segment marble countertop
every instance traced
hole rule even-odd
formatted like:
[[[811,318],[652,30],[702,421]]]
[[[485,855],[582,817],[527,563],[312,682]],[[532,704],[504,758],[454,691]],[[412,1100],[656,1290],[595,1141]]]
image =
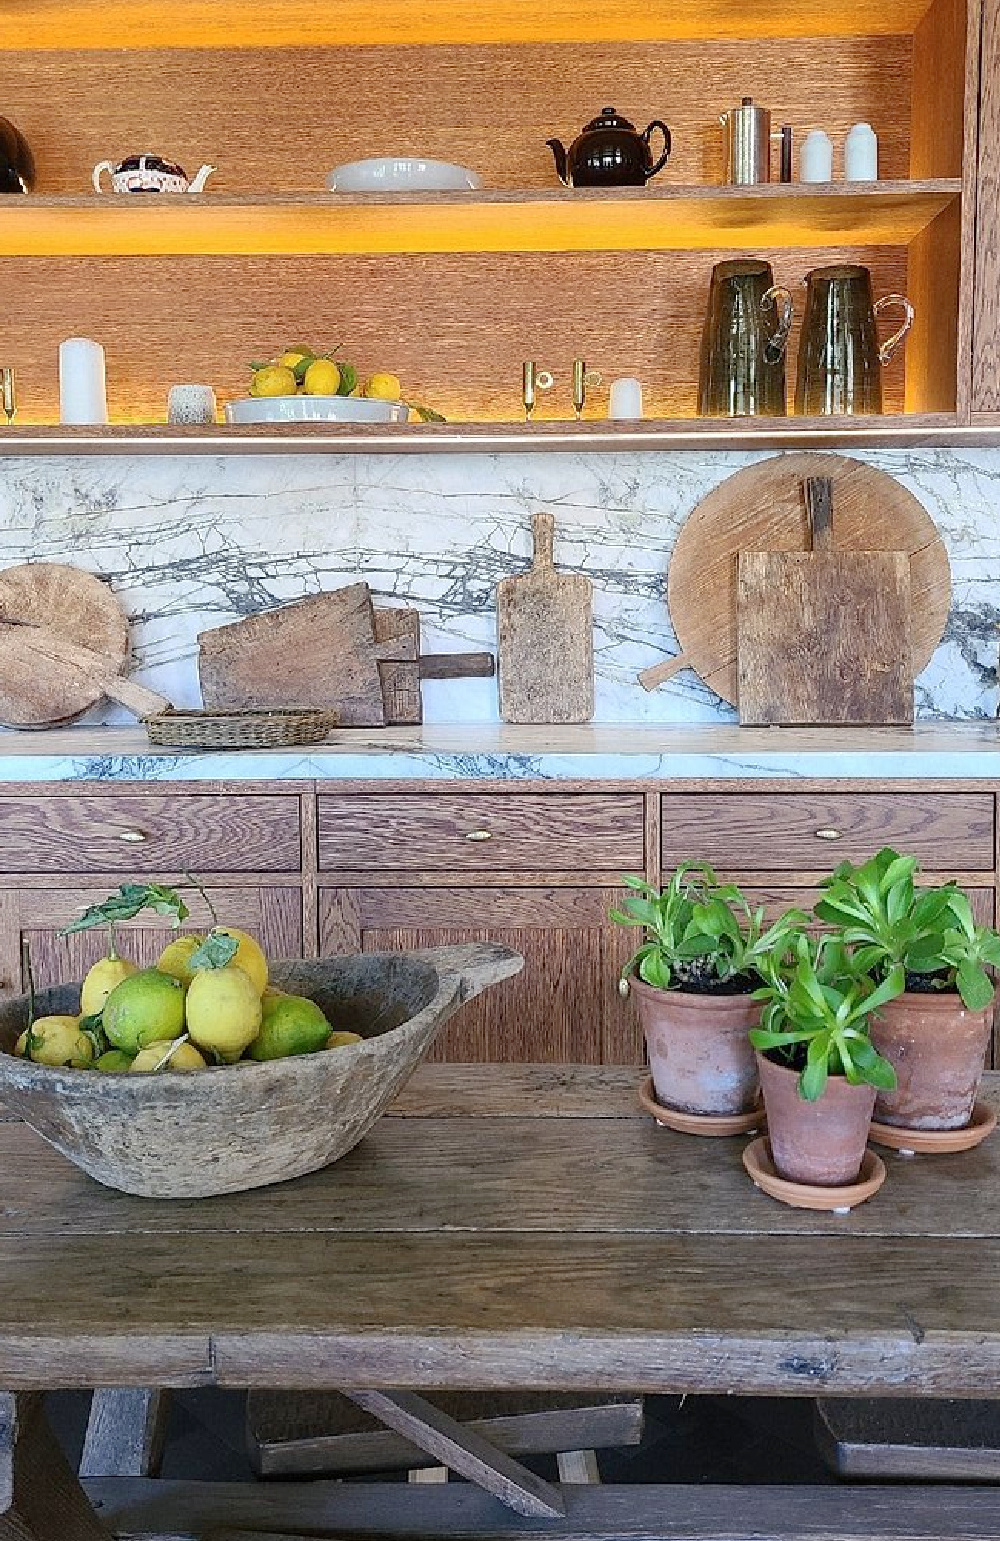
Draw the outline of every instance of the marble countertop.
[[[325,743],[300,750],[180,751],[152,748],[143,728],[79,727],[37,732],[0,731],[0,782],[337,780],[612,781],[630,782],[728,778],[986,779],[1000,782],[1000,722],[923,722],[912,728],[742,728],[732,725],[629,726],[620,724],[540,727],[480,724],[336,730]]]

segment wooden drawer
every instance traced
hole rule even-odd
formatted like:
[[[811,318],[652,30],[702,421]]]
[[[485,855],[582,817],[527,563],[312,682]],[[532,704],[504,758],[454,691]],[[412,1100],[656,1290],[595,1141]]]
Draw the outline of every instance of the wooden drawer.
[[[134,794],[41,795],[36,801],[0,797],[0,872],[120,872],[130,875],[190,871],[195,873],[236,871],[293,872],[300,870],[299,798],[290,795],[232,796],[145,792]]]
[[[994,866],[994,804],[990,794],[844,793],[666,794],[662,800],[662,861],[666,872],[687,858],[705,860],[721,870],[779,871],[783,870],[824,871],[846,859],[860,864],[885,844],[916,857],[930,871],[989,871]]]
[[[644,866],[643,798],[637,795],[524,795],[518,794],[443,794],[351,796],[323,795],[319,797],[319,861],[325,871],[454,870],[568,872],[585,870],[642,871]]]

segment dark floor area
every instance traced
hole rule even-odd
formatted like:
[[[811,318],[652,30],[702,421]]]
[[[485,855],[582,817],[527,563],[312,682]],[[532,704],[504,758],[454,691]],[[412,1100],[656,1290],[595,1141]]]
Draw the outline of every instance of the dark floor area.
[[[609,1482],[770,1483],[835,1481],[817,1453],[812,1434],[812,1401],[803,1399],[771,1399],[651,1396],[646,1398],[644,1435],[641,1445],[598,1452],[602,1478]],[[244,1394],[205,1388],[173,1393],[163,1476],[204,1480],[252,1480],[244,1434]],[[47,1402],[52,1423],[74,1467],[79,1462],[89,1405],[88,1392],[52,1392]],[[526,1458],[524,1462],[540,1474],[556,1480],[555,1457]]]

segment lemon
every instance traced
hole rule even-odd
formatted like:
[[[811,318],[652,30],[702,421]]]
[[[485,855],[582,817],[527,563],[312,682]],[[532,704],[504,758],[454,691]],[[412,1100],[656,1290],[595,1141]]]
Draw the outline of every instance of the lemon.
[[[366,397],[393,402],[399,402],[401,394],[401,383],[397,375],[389,373],[375,373],[367,381],[364,387],[364,393]]]
[[[184,989],[178,980],[153,967],[134,973],[123,980],[111,991],[104,1006],[103,1017],[104,1030],[113,1046],[132,1055],[152,1042],[176,1038],[183,1032],[184,1016]]]
[[[189,986],[194,976],[194,972],[190,966],[191,955],[202,944],[203,938],[196,934],[186,934],[175,938],[164,948],[156,962],[157,970],[178,979],[184,987]]]
[[[199,1048],[215,1052],[228,1062],[235,1060],[258,1035],[262,1018],[260,993],[244,969],[232,963],[220,969],[204,969],[197,973],[187,993],[186,1018],[189,1036]]]
[[[268,365],[254,372],[251,387],[251,394],[258,397],[279,397],[295,395],[297,390],[295,375],[291,368],[281,365]]]
[[[312,353],[298,348],[288,350],[280,355],[275,362],[279,366],[285,367],[294,371],[297,366],[314,357]]]
[[[135,1057],[130,1067],[133,1072],[174,1071],[189,1071],[207,1068],[205,1059],[191,1043],[183,1039],[171,1041],[157,1041],[144,1048]]]
[[[363,1037],[356,1033],[344,1030],[334,1030],[329,1036],[324,1047],[328,1049],[334,1049],[356,1043],[360,1043],[364,1041]]]
[[[330,1030],[329,1023],[319,1006],[309,998],[293,995],[283,995],[262,1000],[262,1021],[260,1031],[249,1050],[249,1057],[259,1060],[268,1060],[295,1055],[311,1053],[324,1047]]]
[[[26,1047],[33,1062],[54,1067],[88,1068],[93,1060],[93,1043],[80,1029],[78,1017],[67,1015],[51,1015],[36,1019],[29,1030],[21,1034],[14,1053],[23,1057]]]
[[[114,1049],[107,1051],[94,1061],[92,1067],[96,1071],[107,1073],[123,1073],[130,1069],[132,1062],[132,1058],[122,1050]]]
[[[125,978],[137,971],[137,966],[126,958],[107,956],[95,962],[86,975],[81,988],[81,1015],[88,1016],[101,1012],[112,989]]]
[[[211,935],[231,937],[238,942],[237,950],[230,961],[230,965],[241,969],[251,978],[259,996],[268,985],[268,965],[265,955],[256,940],[246,932],[236,927],[225,925],[218,925],[213,927]]]
[[[340,370],[334,361],[323,359],[317,359],[310,363],[305,372],[303,386],[305,394],[316,396],[332,396],[338,393],[341,379]]]

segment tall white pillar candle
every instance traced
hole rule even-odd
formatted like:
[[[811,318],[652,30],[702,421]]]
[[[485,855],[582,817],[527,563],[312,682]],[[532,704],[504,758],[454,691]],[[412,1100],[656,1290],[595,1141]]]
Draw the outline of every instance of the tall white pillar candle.
[[[878,176],[878,160],[877,137],[870,124],[862,121],[852,126],[846,137],[844,148],[844,177],[846,181],[876,181]]]
[[[634,420],[641,419],[643,415],[642,396],[642,388],[639,380],[632,377],[622,377],[611,382],[609,401],[609,418],[615,420]]]
[[[827,183],[832,181],[832,143],[828,135],[821,130],[815,130],[808,133],[802,142],[800,153],[800,181],[810,183]]]
[[[108,424],[104,349],[91,339],[73,337],[61,342],[59,350],[60,420],[63,424],[94,425]]]

